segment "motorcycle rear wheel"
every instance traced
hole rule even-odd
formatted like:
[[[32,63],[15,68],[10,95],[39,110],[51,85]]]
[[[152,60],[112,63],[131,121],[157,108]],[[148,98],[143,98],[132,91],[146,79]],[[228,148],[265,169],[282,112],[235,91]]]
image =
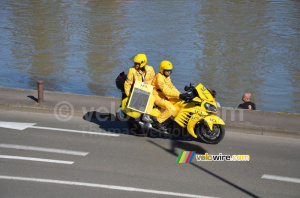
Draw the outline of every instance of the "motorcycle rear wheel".
[[[196,129],[198,137],[203,141],[206,143],[211,144],[217,144],[224,138],[225,134],[225,126],[223,125],[213,125],[213,130],[211,131],[208,126],[202,123],[198,125],[197,125]]]

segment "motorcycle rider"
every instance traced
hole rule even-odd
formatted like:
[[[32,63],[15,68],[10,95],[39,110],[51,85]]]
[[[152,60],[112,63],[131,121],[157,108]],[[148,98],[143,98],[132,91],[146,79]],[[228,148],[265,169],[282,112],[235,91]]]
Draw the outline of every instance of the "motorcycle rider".
[[[147,65],[147,58],[145,54],[137,54],[133,59],[134,64],[128,71],[127,77],[124,84],[124,90],[127,97],[129,97],[132,91],[133,87],[135,81],[141,81],[145,83],[146,84],[151,84],[155,76],[155,74],[154,70],[152,66]],[[154,103],[155,99],[153,95],[151,95],[150,98],[148,107],[146,110],[145,114],[143,116],[142,120],[146,122],[152,123],[153,122],[148,114],[150,114]]]
[[[186,93],[182,94],[178,91],[174,85],[172,84],[170,75],[171,75],[173,68],[173,67],[172,63],[166,60],[163,60],[160,64],[160,71],[156,76],[152,82],[152,84],[154,87],[153,92],[152,92],[155,98],[155,104],[165,110],[159,115],[158,115],[156,119],[154,117],[154,124],[153,122],[154,127],[159,129],[160,130],[165,132],[166,128],[163,124],[163,122],[167,120],[176,110],[172,102],[173,99],[174,103],[176,100],[181,99],[185,100],[186,99],[188,95]]]

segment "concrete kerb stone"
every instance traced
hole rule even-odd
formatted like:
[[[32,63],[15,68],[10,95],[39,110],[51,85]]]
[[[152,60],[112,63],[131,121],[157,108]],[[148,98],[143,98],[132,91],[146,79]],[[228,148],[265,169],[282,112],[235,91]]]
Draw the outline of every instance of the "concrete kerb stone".
[[[16,104],[1,104],[0,102],[0,110],[5,111],[14,111],[31,112],[38,113],[53,114],[54,112],[54,107],[50,106],[41,105],[37,106],[30,105]],[[83,111],[81,110],[74,110],[74,116],[83,116]],[[68,110],[63,110],[63,113],[69,113],[72,111]]]
[[[218,114],[225,122],[227,127],[225,127],[231,130],[231,131],[256,134],[265,135],[272,135],[289,137],[300,138],[300,124],[299,122],[300,118],[300,114],[287,113],[275,112],[253,111],[240,109],[228,108],[224,107],[224,108],[219,109]]]
[[[0,96],[0,110],[11,111],[20,111],[52,114],[54,113],[56,104],[62,101],[70,102],[74,107],[72,112],[68,109],[62,109],[59,111],[63,114],[68,114],[72,113],[72,115],[81,117],[85,115],[87,112],[100,110],[96,107],[103,107],[116,119],[116,112],[118,111],[121,100],[120,98],[98,96],[84,95],[68,93],[45,91],[45,102],[41,104],[37,103],[32,100],[28,101],[28,94],[32,95],[37,92],[33,90],[18,89],[10,88],[0,88],[0,94],[4,90],[4,97]],[[219,109],[217,115],[225,121],[227,131],[263,135],[271,135],[296,138],[300,138],[300,114],[286,113],[274,112],[252,111],[224,107]],[[10,94],[17,96],[22,98],[10,100]]]

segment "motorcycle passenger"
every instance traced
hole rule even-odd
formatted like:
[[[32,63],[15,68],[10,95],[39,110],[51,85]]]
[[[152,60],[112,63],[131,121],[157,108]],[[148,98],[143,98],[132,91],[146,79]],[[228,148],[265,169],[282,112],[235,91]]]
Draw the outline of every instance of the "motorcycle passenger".
[[[166,128],[163,124],[163,122],[167,120],[176,110],[176,109],[171,101],[175,99],[175,100],[180,98],[185,100],[187,98],[187,94],[181,94],[172,83],[170,75],[171,75],[173,68],[173,67],[172,63],[166,60],[165,60],[160,63],[160,71],[156,76],[152,82],[152,84],[154,87],[153,92],[152,92],[155,98],[155,104],[165,110],[159,115],[157,117],[154,121],[153,125],[160,130],[166,130]]]
[[[133,59],[134,64],[128,71],[127,77],[124,84],[124,88],[126,96],[129,97],[132,91],[133,87],[135,81],[141,81],[145,83],[146,84],[151,84],[155,76],[155,74],[154,70],[152,66],[147,65],[147,58],[145,54],[137,54]],[[142,120],[146,122],[152,123],[152,121],[149,115],[147,114],[150,114],[155,100],[155,99],[152,94],[149,101],[148,109],[147,107],[145,114],[143,116]]]

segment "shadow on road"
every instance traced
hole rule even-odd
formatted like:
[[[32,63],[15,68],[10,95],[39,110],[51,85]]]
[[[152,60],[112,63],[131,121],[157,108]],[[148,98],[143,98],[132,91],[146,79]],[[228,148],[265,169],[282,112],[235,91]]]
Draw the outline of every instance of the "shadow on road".
[[[83,117],[83,119],[89,122],[95,123],[95,124],[99,125],[99,128],[109,132],[121,134],[132,135],[128,129],[127,124],[126,122],[122,122],[117,119],[113,114],[107,113],[101,113],[94,111],[90,111],[92,112],[87,112]]]
[[[147,141],[150,142],[150,143],[173,155],[177,158],[179,155],[179,153],[176,153],[175,149],[178,148],[187,151],[196,151],[197,154],[203,154],[207,153],[207,151],[199,146],[188,144],[185,142],[171,141],[171,144],[170,149],[163,148],[163,147],[154,142],[150,140]],[[237,185],[229,181],[224,178],[219,176],[212,172],[192,162],[190,164],[208,174],[220,180],[238,190],[247,195],[251,197],[257,198],[260,197],[256,195]]]
[[[150,140],[148,140],[149,143],[154,144],[154,145],[159,147],[169,153],[175,154],[173,155],[179,156],[175,153],[175,149],[177,148],[181,150],[190,151],[195,151],[197,155],[198,154],[204,154],[208,152],[200,146],[198,145],[192,144],[186,141],[180,141],[179,139],[175,140],[173,139],[171,142],[170,149],[166,149],[154,142]]]
[[[26,96],[36,102],[38,102],[38,99],[35,97],[31,95]]]

